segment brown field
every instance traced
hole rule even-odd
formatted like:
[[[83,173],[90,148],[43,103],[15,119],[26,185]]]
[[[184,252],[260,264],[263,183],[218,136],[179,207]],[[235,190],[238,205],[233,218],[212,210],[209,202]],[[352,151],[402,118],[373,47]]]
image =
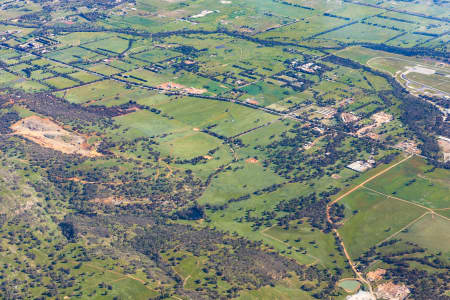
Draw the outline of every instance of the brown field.
[[[49,119],[38,117],[40,116],[30,116],[15,123],[11,127],[15,134],[23,137],[38,144],[43,147],[50,148],[57,151],[68,154],[78,154],[90,157],[100,156],[101,155],[89,146],[85,137],[76,134],[68,131]]]

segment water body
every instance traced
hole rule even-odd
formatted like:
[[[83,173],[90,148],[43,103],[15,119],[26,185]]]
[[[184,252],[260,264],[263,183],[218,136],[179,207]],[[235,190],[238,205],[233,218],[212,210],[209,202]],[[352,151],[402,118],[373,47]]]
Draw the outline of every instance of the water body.
[[[350,280],[343,280],[338,283],[338,286],[342,288],[347,291],[351,292],[355,292],[359,289],[360,285],[360,284],[358,281],[349,279]]]

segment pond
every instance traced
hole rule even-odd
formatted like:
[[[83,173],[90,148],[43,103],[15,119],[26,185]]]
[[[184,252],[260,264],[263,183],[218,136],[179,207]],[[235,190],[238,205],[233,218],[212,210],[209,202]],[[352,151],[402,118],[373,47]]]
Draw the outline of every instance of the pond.
[[[345,279],[347,280],[343,280],[338,283],[338,286],[344,289],[345,291],[350,292],[355,292],[359,289],[360,285],[360,284],[358,281],[350,279]]]

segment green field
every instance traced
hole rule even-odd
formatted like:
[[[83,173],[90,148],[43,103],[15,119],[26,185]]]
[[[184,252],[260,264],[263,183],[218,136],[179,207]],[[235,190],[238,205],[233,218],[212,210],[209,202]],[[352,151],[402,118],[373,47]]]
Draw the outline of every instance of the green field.
[[[450,245],[444,241],[448,240],[450,238],[448,228],[450,221],[441,217],[429,214],[424,217],[418,221],[408,228],[406,232],[402,232],[398,234],[396,238],[416,243],[425,248],[432,251],[441,251],[446,254],[447,257],[450,256]]]
[[[450,207],[450,183],[447,174],[444,170],[437,169],[432,172],[428,172],[432,167],[428,165],[421,158],[413,158],[398,166],[367,184],[366,186],[382,193],[390,195],[416,203],[432,208],[446,208]]]
[[[346,244],[352,257],[356,258],[369,248],[374,246],[402,228],[412,221],[426,212],[424,209],[385,197],[373,192],[364,189],[360,189],[346,197],[342,201],[346,208],[347,213],[344,221],[344,225],[339,229]],[[353,211],[357,211],[356,215]]]
[[[442,0],[364,0],[236,0],[38,1],[0,0],[0,299],[168,299],[172,300],[259,299],[345,299],[360,290],[377,292],[381,283],[405,284],[411,291],[405,299],[442,299],[448,296],[449,265],[450,179],[445,140],[449,132],[442,112],[448,108],[450,3]],[[382,280],[368,283],[370,271],[387,270]],[[372,165],[359,173],[348,166],[359,160]]]

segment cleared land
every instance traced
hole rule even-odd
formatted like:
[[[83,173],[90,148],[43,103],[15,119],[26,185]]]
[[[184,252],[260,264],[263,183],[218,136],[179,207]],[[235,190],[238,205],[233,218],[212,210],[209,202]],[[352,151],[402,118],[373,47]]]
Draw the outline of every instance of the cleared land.
[[[31,116],[17,122],[10,127],[14,132],[14,134],[22,136],[44,147],[50,148],[68,154],[79,154],[84,156],[93,157],[100,156],[100,154],[93,149],[87,142],[86,138],[64,129],[60,126],[49,119],[45,119],[38,116]]]

